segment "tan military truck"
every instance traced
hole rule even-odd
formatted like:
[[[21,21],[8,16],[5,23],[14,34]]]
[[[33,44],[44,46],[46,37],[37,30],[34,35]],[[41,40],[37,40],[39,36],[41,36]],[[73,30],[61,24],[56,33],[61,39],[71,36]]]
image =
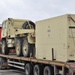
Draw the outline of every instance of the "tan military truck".
[[[7,20],[3,21],[2,26],[2,53],[5,54],[9,54],[9,50],[15,48],[17,56],[24,55],[25,56],[29,56],[31,52],[32,55],[32,46],[34,46],[35,38],[34,33],[35,25],[32,21],[20,19],[16,19],[8,18]]]

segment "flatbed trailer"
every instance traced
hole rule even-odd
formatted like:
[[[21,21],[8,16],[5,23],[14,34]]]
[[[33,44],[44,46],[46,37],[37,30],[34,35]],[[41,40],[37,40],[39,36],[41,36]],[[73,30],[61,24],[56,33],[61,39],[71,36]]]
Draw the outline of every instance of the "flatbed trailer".
[[[4,31],[5,37],[3,34],[2,41],[2,54],[0,54],[0,59],[1,65],[0,67],[8,65],[9,66],[10,66],[22,69],[25,71],[25,75],[75,75],[75,19],[75,15],[67,15],[69,14],[65,15],[49,19],[38,21],[36,23],[36,27],[34,23],[30,21],[28,22],[28,21],[22,24],[21,23],[21,28],[17,29],[19,27],[16,27],[16,31],[14,26],[19,26],[17,25],[19,24],[15,25],[16,21],[15,19],[15,24],[13,21],[13,19],[9,19],[6,21],[10,24],[7,25],[7,23],[2,25],[5,25],[9,27],[9,30],[8,28],[10,34],[9,34],[8,40],[7,42],[7,37],[5,33],[6,33],[5,29],[4,27]],[[15,50],[16,51],[16,55],[9,55],[10,51],[9,51],[11,48]],[[14,38],[9,38],[11,34],[11,36],[12,37],[13,33],[15,36]],[[12,26],[14,31],[12,34]],[[20,20],[18,20],[18,21],[20,25]],[[11,33],[10,32],[10,31],[11,29]],[[14,23],[14,25],[12,24]],[[11,27],[10,25],[11,23]],[[8,44],[8,48],[7,46]],[[30,25],[29,23],[30,22]]]
[[[71,75],[75,75],[74,70],[75,72],[75,63],[73,62],[74,63],[70,62],[72,63],[68,62],[70,63],[65,62],[67,63],[61,62],[59,62],[47,60],[38,59],[31,57],[26,58],[24,57],[18,57],[15,55],[6,55],[0,54],[0,58],[4,59],[5,60],[6,58],[8,66],[10,66],[18,68],[25,70],[25,65],[28,64],[28,63],[33,65],[34,68],[35,65],[39,65],[43,68],[42,69],[46,66],[50,66],[49,65],[53,67],[52,71],[53,70],[54,71],[54,75]],[[4,63],[5,63],[5,62],[4,61]],[[32,69],[33,69],[33,68],[32,67]],[[58,71],[59,71],[59,72],[58,73]],[[61,74],[59,74],[59,73],[60,73]],[[32,73],[32,75],[33,75],[33,74]]]

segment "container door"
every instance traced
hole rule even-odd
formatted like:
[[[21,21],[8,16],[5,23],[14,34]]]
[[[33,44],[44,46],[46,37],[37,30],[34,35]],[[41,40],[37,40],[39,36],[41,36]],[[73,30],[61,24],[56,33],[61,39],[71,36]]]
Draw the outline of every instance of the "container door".
[[[69,26],[69,45],[68,49],[69,47],[68,55],[69,55],[68,59],[71,60],[75,60],[75,26]]]

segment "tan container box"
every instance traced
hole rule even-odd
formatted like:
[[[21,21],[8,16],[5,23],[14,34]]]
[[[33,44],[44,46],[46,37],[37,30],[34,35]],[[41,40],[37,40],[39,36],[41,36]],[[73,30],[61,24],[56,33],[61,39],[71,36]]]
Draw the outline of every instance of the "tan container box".
[[[56,61],[60,61],[65,62],[71,60],[75,60],[75,20],[74,22],[75,18],[75,15],[67,14],[68,15],[64,15],[53,18],[48,19],[44,20],[43,20],[36,22],[36,57],[39,59],[43,59],[50,60],[54,59]],[[53,49],[53,54],[52,52]]]

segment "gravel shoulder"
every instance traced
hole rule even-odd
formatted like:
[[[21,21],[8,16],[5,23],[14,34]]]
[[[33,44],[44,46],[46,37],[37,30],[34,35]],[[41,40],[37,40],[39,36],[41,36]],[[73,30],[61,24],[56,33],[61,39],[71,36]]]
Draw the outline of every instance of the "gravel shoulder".
[[[0,70],[0,75],[24,75],[24,72],[23,72],[16,70]]]

